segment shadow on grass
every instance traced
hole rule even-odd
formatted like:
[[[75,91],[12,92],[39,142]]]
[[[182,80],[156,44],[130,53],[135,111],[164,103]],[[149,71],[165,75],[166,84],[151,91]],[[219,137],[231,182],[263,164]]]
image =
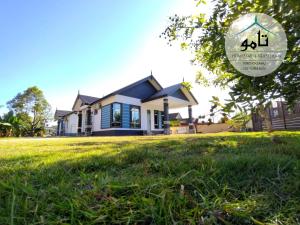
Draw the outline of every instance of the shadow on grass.
[[[31,224],[35,223],[56,224],[97,224],[101,223],[114,224],[173,224],[174,222],[204,224],[220,224],[225,221],[235,224],[252,224],[255,220],[265,222],[279,221],[283,223],[296,223],[299,215],[300,191],[300,165],[298,156],[297,141],[295,146],[281,145],[270,145],[270,141],[266,138],[238,136],[230,137],[198,137],[174,139],[142,140],[138,143],[122,142],[85,142],[80,145],[76,142],[73,146],[100,146],[99,151],[108,145],[121,150],[98,155],[89,155],[74,159],[64,159],[58,155],[57,160],[34,169],[27,168],[25,164],[31,164],[30,157],[14,157],[11,162],[0,159],[0,165],[12,168],[14,163],[23,162],[23,167],[16,167],[12,173],[6,173],[0,168],[0,224],[8,224],[13,220],[14,224]],[[34,159],[32,160],[46,160],[48,156]],[[295,140],[291,138],[293,144]]]

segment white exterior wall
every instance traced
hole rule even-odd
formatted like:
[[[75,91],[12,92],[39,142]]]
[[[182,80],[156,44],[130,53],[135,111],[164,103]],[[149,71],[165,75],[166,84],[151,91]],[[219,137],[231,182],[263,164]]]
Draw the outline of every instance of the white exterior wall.
[[[155,129],[154,124],[154,110],[163,111],[163,105],[157,105],[157,106],[146,103],[143,103],[141,106],[141,129],[143,130],[147,130],[147,110],[150,110],[151,112],[151,130],[154,131],[163,131],[163,129]]]
[[[116,95],[115,98],[115,102],[123,103],[132,105],[141,106],[141,100],[139,99],[126,96],[120,95]]]
[[[65,133],[68,134],[76,134],[77,132],[78,119],[78,115],[74,113],[73,113],[69,115],[65,118]]]
[[[101,129],[101,109],[98,108],[98,104],[96,104],[91,107],[92,113],[92,131],[100,131]],[[94,114],[94,113],[97,108],[98,112],[97,114]]]

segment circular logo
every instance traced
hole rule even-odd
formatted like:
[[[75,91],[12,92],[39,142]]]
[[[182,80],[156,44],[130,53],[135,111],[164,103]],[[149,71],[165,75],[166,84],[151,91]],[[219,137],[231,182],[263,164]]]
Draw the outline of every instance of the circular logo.
[[[283,61],[287,50],[287,40],[286,35],[281,25],[274,19],[266,14],[258,13],[250,13],[240,17],[232,23],[225,38],[225,48],[227,57],[233,66],[240,72],[246,75],[256,77],[263,76],[271,73],[279,67]]]

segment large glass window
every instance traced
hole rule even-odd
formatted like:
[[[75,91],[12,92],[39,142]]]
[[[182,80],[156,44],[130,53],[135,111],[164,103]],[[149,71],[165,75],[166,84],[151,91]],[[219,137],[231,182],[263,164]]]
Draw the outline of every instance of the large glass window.
[[[164,112],[156,110],[154,110],[154,127],[155,129],[159,129],[164,128]]]
[[[131,106],[130,111],[130,127],[133,128],[140,128],[140,108],[136,106]]]
[[[119,103],[113,103],[112,106],[112,112],[111,127],[121,127],[121,104]]]
[[[159,113],[158,112],[160,111],[154,110],[154,127],[155,129],[159,129]]]

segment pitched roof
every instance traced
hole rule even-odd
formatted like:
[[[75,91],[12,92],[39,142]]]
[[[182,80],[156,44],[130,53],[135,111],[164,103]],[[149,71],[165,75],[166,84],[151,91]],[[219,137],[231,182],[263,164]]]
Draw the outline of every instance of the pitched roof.
[[[179,116],[179,119],[182,118],[180,113],[176,112],[178,113],[170,113],[169,115],[169,119],[172,120],[177,120]]]
[[[96,101],[100,99],[101,98],[90,96],[84,95],[80,95],[80,93],[78,96],[82,101],[84,104],[91,104]]]
[[[72,109],[73,111],[75,106],[75,105],[78,99],[80,99],[84,105],[89,105],[93,103],[94,102],[98,101],[101,98],[90,96],[78,94],[75,101],[74,102]]]
[[[170,86],[166,88],[164,88],[150,97],[146,99],[145,99],[141,102],[145,102],[157,99],[163,97],[165,97],[172,94],[182,87],[182,85],[180,84],[177,84]]]
[[[98,100],[102,100],[111,96],[116,95],[125,91],[129,89],[146,81],[154,81],[156,83],[160,90],[163,89],[161,85],[159,83],[154,77],[155,76],[151,75],[149,76],[148,76],[142,79],[131,84],[126,86],[111,93],[101,98],[94,101],[93,103],[97,102]]]
[[[54,114],[55,119],[58,119],[59,117],[63,117],[68,114],[72,113],[72,111],[62,110],[56,110],[55,112],[55,116]]]
[[[180,83],[178,84],[177,84],[170,86],[166,88],[164,88],[150,97],[146,99],[143,99],[142,102],[146,102],[157,99],[168,96],[170,96],[180,89],[185,88],[188,92],[195,102],[196,103],[198,104],[198,102],[196,98],[194,96],[191,91],[187,89]]]

